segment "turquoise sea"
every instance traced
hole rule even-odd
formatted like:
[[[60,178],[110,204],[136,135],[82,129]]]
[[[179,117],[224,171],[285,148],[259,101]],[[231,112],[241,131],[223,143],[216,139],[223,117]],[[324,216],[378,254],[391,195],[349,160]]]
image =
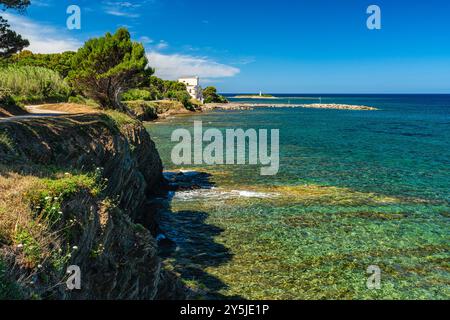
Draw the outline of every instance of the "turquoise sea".
[[[275,100],[247,100],[252,103],[279,103],[301,104],[322,102],[373,106],[380,111],[357,111],[292,108],[259,108],[243,111],[216,111],[172,118],[161,122],[148,124],[148,129],[156,143],[167,170],[181,170],[203,172],[202,189],[176,193],[171,201],[171,208],[163,213],[162,228],[176,243],[176,248],[164,253],[167,268],[174,270],[189,285],[211,298],[282,299],[450,299],[450,95],[321,95],[277,95]],[[274,177],[259,176],[259,166],[174,166],[170,159],[171,148],[176,144],[169,141],[172,131],[179,128],[192,129],[194,120],[202,120],[204,128],[280,129],[280,172]],[[370,290],[367,286],[367,267],[377,265],[381,271],[381,290]]]

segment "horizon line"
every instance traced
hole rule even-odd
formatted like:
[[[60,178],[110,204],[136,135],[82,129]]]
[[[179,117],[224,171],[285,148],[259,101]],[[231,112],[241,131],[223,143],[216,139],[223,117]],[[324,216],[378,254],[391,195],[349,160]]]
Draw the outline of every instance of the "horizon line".
[[[422,93],[291,93],[278,93],[267,92],[262,94],[279,95],[290,95],[288,94],[295,95],[450,95],[450,91],[449,93],[426,93],[428,92]],[[259,95],[259,93],[253,92],[220,92],[221,94],[226,95]]]

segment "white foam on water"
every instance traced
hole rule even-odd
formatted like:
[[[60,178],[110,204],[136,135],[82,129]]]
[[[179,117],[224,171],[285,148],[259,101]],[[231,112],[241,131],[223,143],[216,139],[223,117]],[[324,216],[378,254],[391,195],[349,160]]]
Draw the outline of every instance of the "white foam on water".
[[[279,194],[275,193],[258,192],[246,190],[233,190],[229,191],[218,188],[214,188],[208,189],[202,189],[192,190],[186,191],[176,192],[173,199],[178,200],[184,201],[202,199],[212,199],[223,200],[237,198],[257,198],[262,199],[273,198],[279,196]]]
[[[232,190],[231,193],[235,193],[238,194],[239,197],[252,198],[272,198],[275,196],[277,196],[277,194],[273,193],[268,193],[251,191],[243,190]]]

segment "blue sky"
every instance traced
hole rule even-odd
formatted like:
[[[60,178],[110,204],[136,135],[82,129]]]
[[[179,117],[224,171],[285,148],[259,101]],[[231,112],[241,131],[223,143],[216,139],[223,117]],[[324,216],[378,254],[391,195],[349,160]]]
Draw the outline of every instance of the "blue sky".
[[[216,85],[221,92],[315,93],[450,93],[450,0],[409,1],[405,0],[247,0],[243,1],[163,0],[122,1],[108,0],[91,1],[85,0],[31,0],[32,4],[23,16],[9,10],[4,16],[9,19],[14,28],[29,38],[34,52],[56,52],[76,49],[88,38],[102,35],[108,31],[113,32],[120,26],[128,27],[134,39],[143,42],[148,52],[150,63],[161,77],[173,79],[182,76],[197,74],[202,78],[203,85]],[[66,8],[74,3],[82,9],[82,29],[70,31],[66,27]],[[373,4],[379,5],[382,15],[382,30],[370,30],[366,27],[367,7]]]

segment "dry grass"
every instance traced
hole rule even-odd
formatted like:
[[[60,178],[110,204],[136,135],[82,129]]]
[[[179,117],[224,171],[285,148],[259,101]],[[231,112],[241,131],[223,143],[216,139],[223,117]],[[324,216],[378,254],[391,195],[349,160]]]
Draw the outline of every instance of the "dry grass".
[[[16,173],[8,173],[6,174],[0,174],[0,242],[11,243],[15,236],[18,226],[22,226],[24,228],[31,228],[32,220],[32,215],[31,210],[24,200],[24,195],[35,186],[39,179],[32,176],[22,176]]]
[[[62,225],[57,227],[61,213],[61,203],[82,190],[88,190],[93,197],[99,194],[101,186],[97,184],[96,176],[92,175],[64,173],[48,174],[41,173],[43,177],[17,173],[0,166],[0,245],[6,245],[13,249],[16,255],[16,262],[25,267],[33,268],[50,260],[55,264],[55,255],[54,250],[57,246],[59,234],[64,230],[59,229],[66,227]]]
[[[48,248],[48,245],[54,242],[54,234],[48,232],[49,228],[48,224],[44,222],[36,222],[33,218],[32,211],[26,198],[26,194],[40,185],[39,178],[31,176],[22,176],[16,173],[0,174],[0,244],[5,245],[9,245],[16,255],[16,263],[28,268],[35,268],[38,264],[50,258],[52,253]]]

